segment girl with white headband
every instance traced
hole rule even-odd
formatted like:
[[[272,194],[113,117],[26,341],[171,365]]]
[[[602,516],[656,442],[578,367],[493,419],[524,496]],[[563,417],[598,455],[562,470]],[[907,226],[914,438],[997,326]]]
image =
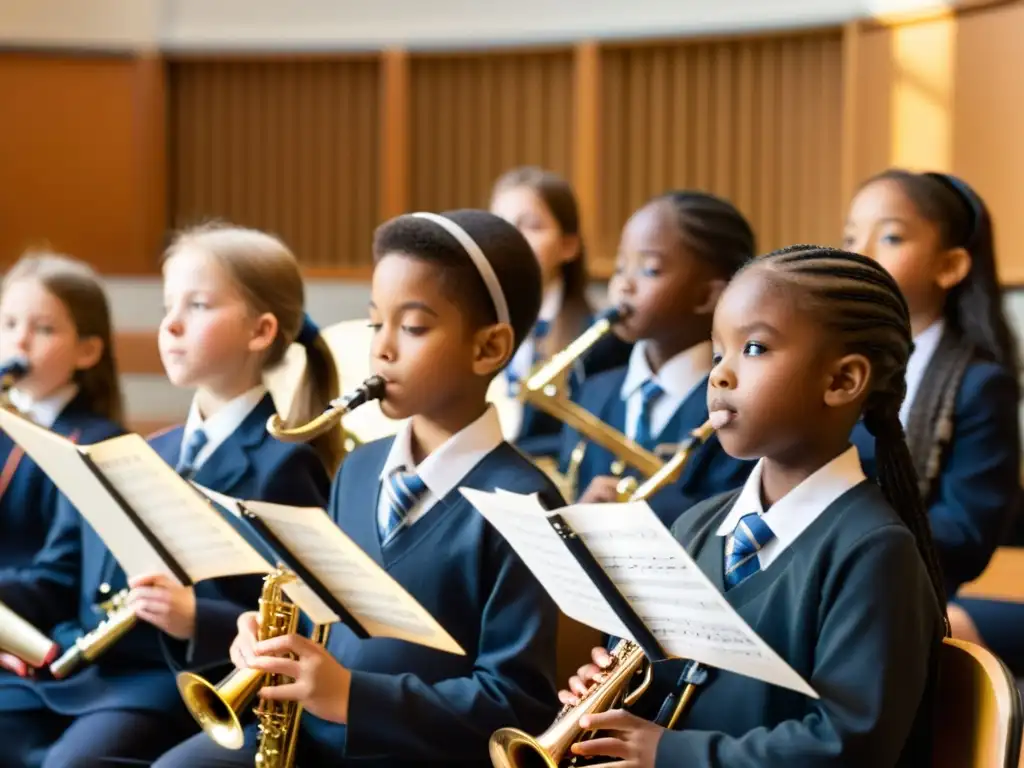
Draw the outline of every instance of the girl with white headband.
[[[370,319],[374,331],[371,368],[388,382],[381,407],[387,416],[407,420],[395,436],[362,446],[348,457],[334,480],[330,513],[340,528],[388,571],[466,650],[464,657],[389,639],[360,639],[344,625],[334,625],[325,649],[297,634],[256,642],[257,614],[243,614],[231,656],[236,665],[284,674],[296,682],[262,690],[263,698],[296,701],[304,707],[297,744],[297,763],[307,765],[413,766],[426,765],[489,765],[487,740],[497,727],[512,725],[533,733],[544,729],[555,715],[556,608],[523,563],[459,492],[460,487],[538,495],[548,509],[565,504],[548,478],[503,438],[497,415],[485,399],[490,382],[504,368],[536,320],[541,302],[541,271],[527,241],[512,224],[485,211],[465,210],[442,214],[410,214],[386,222],[376,233]],[[213,764],[252,766],[257,732],[252,725],[242,750],[228,753],[200,734],[157,761],[157,768]]]

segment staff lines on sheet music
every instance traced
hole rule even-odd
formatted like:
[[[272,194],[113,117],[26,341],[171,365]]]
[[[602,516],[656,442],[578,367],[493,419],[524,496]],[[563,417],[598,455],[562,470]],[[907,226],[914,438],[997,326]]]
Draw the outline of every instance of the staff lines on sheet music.
[[[619,543],[626,541],[657,541],[658,537],[655,532],[644,529],[627,531],[592,529],[584,528],[574,528],[577,535],[586,541],[588,545],[599,544],[603,541],[612,541]]]
[[[330,588],[353,593],[352,581],[373,581],[373,575],[356,563],[337,559],[332,549],[324,549],[322,536],[318,529],[299,520],[290,520],[287,525],[280,525],[273,521],[272,527],[276,536],[291,550],[303,553],[303,564],[321,581]]]
[[[554,584],[558,584],[561,601],[584,611],[587,616],[603,616],[605,625],[610,619],[617,627],[621,621],[609,610],[606,602],[594,593],[596,589],[582,568],[574,559],[566,570],[559,569],[556,564],[565,561],[566,549],[557,539],[553,538],[554,532],[547,520],[514,513],[508,515],[509,528],[530,541],[529,567],[537,573],[549,576]],[[523,518],[527,519],[532,525],[519,523]],[[538,533],[538,523],[544,533]]]
[[[189,503],[176,493],[172,493],[158,481],[154,482],[151,474],[143,470],[147,465],[142,458],[130,455],[101,458],[95,461],[110,482],[158,538],[164,542],[174,557],[192,576],[196,576],[196,569],[202,569],[221,558],[230,558],[236,551],[233,540],[221,536],[217,528],[206,522],[188,518],[193,525],[185,528],[182,524],[185,518],[180,513],[182,506]]]
[[[432,627],[414,612],[402,607],[403,603],[399,597],[379,588],[373,572],[356,562],[338,560],[332,552],[323,549],[324,538],[317,526],[292,517],[285,526],[265,515],[264,519],[287,547],[303,554],[303,562],[310,572],[330,590],[361,623],[373,623],[380,626],[403,630],[411,634],[428,637],[435,633]]]

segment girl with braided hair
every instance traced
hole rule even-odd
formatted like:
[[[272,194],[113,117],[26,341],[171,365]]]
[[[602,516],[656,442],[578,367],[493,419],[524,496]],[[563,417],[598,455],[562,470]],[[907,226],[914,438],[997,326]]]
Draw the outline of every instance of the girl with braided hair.
[[[710,333],[716,301],[731,277],[756,254],[755,235],[744,215],[728,200],[697,190],[673,190],[651,199],[630,217],[621,234],[614,274],[609,283],[609,296],[613,304],[630,312],[615,328],[615,335],[633,346],[627,365],[588,377],[574,397],[580,406],[641,446],[667,460],[680,443],[707,420],[706,390],[712,363]],[[727,456],[713,437],[695,451],[682,474],[647,501],[667,527],[682,510],[701,500],[742,485],[753,465]],[[601,503],[617,500],[617,457],[600,445],[588,444],[576,473],[581,502]],[[567,472],[582,435],[566,424],[561,434],[560,471]],[[627,467],[626,474],[636,475],[636,470]]]
[[[892,277],[875,262],[857,254],[815,246],[793,246],[755,260],[735,277],[719,300],[713,322],[714,368],[709,378],[708,407],[724,451],[739,459],[760,458],[743,488],[707,500],[682,513],[671,529],[732,606],[769,645],[817,691],[818,699],[722,670],[711,670],[675,731],[618,709],[581,718],[581,727],[605,731],[605,736],[576,744],[574,754],[619,758],[622,768],[669,768],[673,766],[920,766],[929,764],[933,683],[944,624],[945,590],[899,416],[912,342],[908,307]],[[878,483],[867,480],[849,433],[861,418],[876,439]],[[559,699],[570,704],[609,660],[604,650],[594,649],[594,663],[581,669]],[[679,660],[656,664],[655,675],[682,678]]]
[[[926,506],[945,578],[947,594],[951,598],[960,585],[979,576],[1005,532],[1018,500],[1020,460],[1016,345],[1003,312],[996,274],[991,218],[982,199],[961,179],[943,174],[888,170],[865,183],[852,201],[844,235],[845,246],[879,262],[893,275],[909,306],[914,345],[907,372],[908,393],[899,413],[919,480],[919,493]],[[853,433],[869,476],[876,471],[874,440],[863,423]]]

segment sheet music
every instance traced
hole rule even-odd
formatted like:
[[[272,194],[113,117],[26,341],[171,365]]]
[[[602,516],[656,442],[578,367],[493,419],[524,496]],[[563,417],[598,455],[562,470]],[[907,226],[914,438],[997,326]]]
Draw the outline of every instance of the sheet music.
[[[502,535],[544,587],[563,613],[582,623],[618,637],[632,638],[629,632],[551,526],[536,496],[523,496],[502,490],[492,493],[462,487],[461,492],[474,506]]]
[[[243,501],[245,508],[260,518],[313,576],[322,583],[371,636],[392,637],[460,655],[466,653],[437,621],[368,555],[339,528],[322,509],[290,507],[255,501]]]
[[[567,521],[668,654],[759,679],[818,698],[811,686],[761,639],[733,608],[645,502],[622,504],[592,504],[571,506],[557,511]]]
[[[283,589],[289,600],[297,605],[316,624],[330,624],[338,621],[340,617],[310,588],[299,579],[285,585]],[[242,504],[240,500],[212,490],[193,482],[192,485],[212,501],[240,520],[244,519]],[[272,570],[271,565],[277,565],[268,561],[267,566],[268,573]]]
[[[9,411],[0,408],[0,426],[48,476],[92,527],[111,551],[129,577],[145,573],[164,573],[173,580],[177,579],[162,558],[139,531],[83,460],[80,446]]]
[[[192,485],[179,476],[139,435],[131,434],[112,439],[88,449],[88,454],[110,483],[193,581],[236,575],[267,573],[271,566]]]

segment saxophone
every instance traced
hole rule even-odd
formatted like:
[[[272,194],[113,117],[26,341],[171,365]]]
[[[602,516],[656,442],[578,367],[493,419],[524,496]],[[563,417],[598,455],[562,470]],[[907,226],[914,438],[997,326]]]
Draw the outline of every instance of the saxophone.
[[[290,682],[289,678],[252,669],[235,669],[215,686],[196,673],[182,672],[177,677],[177,686],[187,709],[205,733],[219,746],[229,749],[241,749],[244,743],[244,733],[240,714],[261,688]],[[294,765],[301,706],[294,702],[269,701],[261,699],[253,711],[257,717],[259,734],[255,766],[259,768],[289,768]],[[284,587],[297,578],[293,573],[280,566],[265,578],[259,605],[258,641],[296,633],[300,613],[297,606],[284,598]],[[311,636],[315,643],[326,644],[329,627],[318,625]]]
[[[605,679],[592,685],[577,704],[564,706],[552,725],[540,736],[534,737],[516,728],[507,727],[496,730],[489,740],[489,752],[494,768],[531,768],[538,765],[547,768],[565,768],[576,765],[576,757],[570,754],[572,744],[592,737],[594,732],[582,730],[580,719],[585,715],[633,705],[649,687],[653,672],[641,647],[631,640],[621,639],[611,651],[612,662],[603,672]],[[620,495],[628,491],[627,501],[642,501],[654,494],[683,470],[697,447],[705,442],[715,432],[709,420],[694,430],[670,460],[640,486],[620,486]],[[671,716],[668,727],[673,728],[695,695],[696,687],[688,684]],[[643,677],[637,688],[627,692],[628,686],[642,673]]]
[[[54,678],[61,679],[67,677],[83,663],[92,662],[133,628],[137,622],[133,607],[129,602],[130,591],[126,587],[95,608],[104,614],[104,618],[98,626],[78,639],[49,668]],[[386,384],[381,376],[371,376],[351,392],[331,402],[326,410],[306,425],[292,429],[286,428],[278,415],[271,416],[267,424],[267,431],[277,439],[289,442],[305,442],[324,434],[337,426],[345,414],[370,401],[383,398]],[[0,384],[2,384],[5,368],[0,366]]]

